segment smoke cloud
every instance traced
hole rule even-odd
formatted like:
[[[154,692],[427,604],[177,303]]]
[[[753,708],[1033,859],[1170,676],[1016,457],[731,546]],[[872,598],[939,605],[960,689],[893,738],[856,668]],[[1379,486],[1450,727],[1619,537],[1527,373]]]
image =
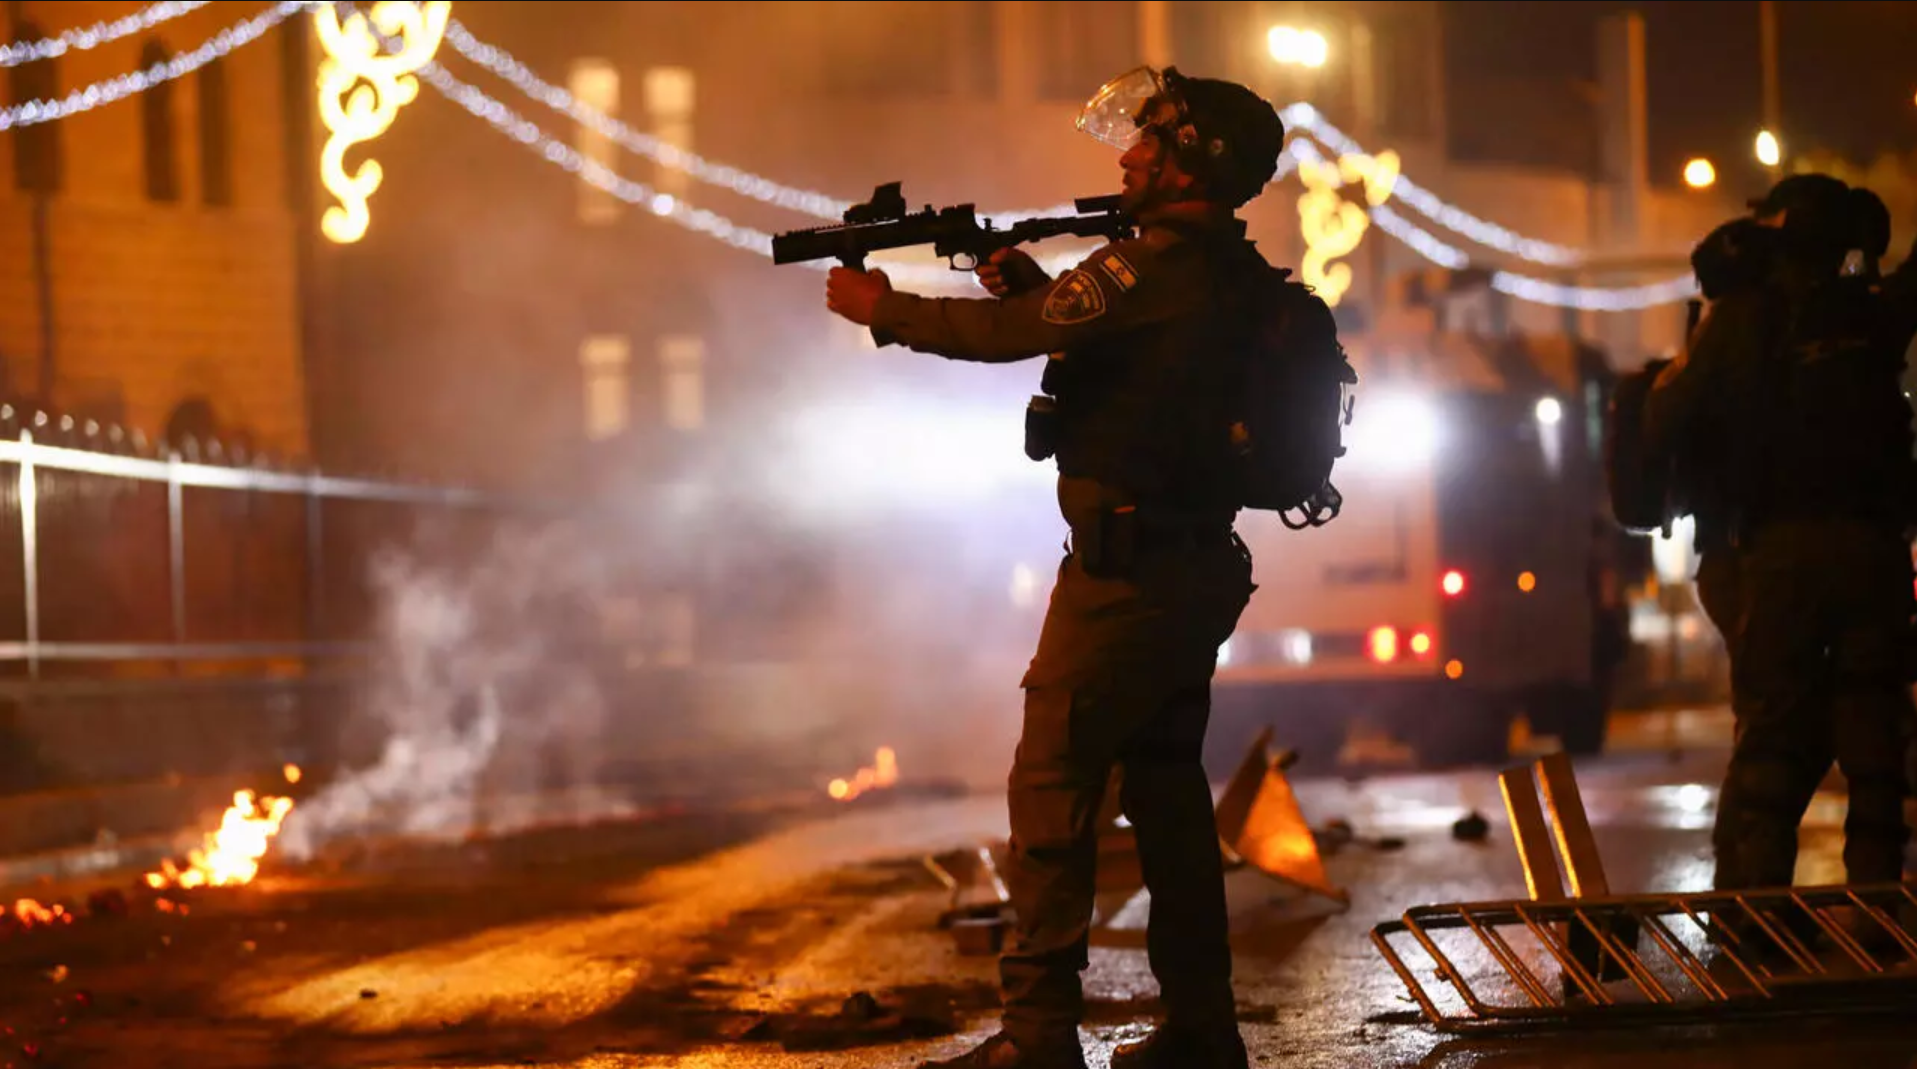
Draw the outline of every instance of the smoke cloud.
[[[479,833],[505,833],[545,821],[621,815],[631,808],[621,800],[597,794],[596,741],[605,730],[606,708],[601,689],[564,637],[579,630],[549,608],[603,585],[603,557],[583,551],[575,523],[518,525],[500,532],[477,559],[462,562],[439,547],[382,550],[370,563],[381,655],[356,704],[357,729],[375,733],[378,757],[367,766],[347,771],[291,813],[281,833],[281,849],[295,859],[307,858],[328,841],[345,836],[456,839]]]
[[[590,517],[511,519],[466,553],[453,533],[428,528],[370,561],[380,659],[357,700],[351,729],[366,738],[361,758],[293,810],[279,838],[283,853],[301,861],[334,841],[396,836],[448,840],[509,833],[532,825],[619,817],[663,801],[719,801],[813,792],[869,763],[881,745],[897,752],[904,783],[944,780],[992,790],[1002,784],[1019,724],[1018,681],[1033,642],[1059,539],[1047,473],[1018,456],[1016,407],[1007,419],[1008,398],[915,400],[914,390],[899,389],[786,404],[784,417],[760,424],[751,457],[714,455],[667,484],[612,479],[596,495],[609,505]]]

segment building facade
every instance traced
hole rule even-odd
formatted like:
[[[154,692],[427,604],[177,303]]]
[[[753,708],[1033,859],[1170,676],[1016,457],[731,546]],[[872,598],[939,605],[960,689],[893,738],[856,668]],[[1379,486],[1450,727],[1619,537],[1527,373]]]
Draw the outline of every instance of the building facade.
[[[295,459],[310,454],[300,321],[299,256],[303,220],[290,162],[289,119],[303,106],[305,73],[286,46],[306,30],[297,18],[264,38],[144,92],[51,122],[16,127],[0,135],[0,394],[17,406],[43,408],[106,428],[118,424],[151,440],[214,439]],[[7,104],[66,97],[70,92],[187,54],[259,6],[215,3],[125,37],[0,70]],[[0,40],[33,41],[129,15],[137,5],[121,2],[9,2],[0,6]]]

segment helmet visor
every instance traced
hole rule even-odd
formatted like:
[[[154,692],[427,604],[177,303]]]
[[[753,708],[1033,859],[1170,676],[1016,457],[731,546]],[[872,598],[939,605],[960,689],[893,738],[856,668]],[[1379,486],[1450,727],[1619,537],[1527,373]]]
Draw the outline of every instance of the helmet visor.
[[[1144,127],[1159,117],[1155,113],[1166,100],[1166,88],[1161,72],[1149,67],[1139,67],[1108,82],[1084,105],[1076,121],[1076,129],[1120,150],[1128,149],[1140,139]]]

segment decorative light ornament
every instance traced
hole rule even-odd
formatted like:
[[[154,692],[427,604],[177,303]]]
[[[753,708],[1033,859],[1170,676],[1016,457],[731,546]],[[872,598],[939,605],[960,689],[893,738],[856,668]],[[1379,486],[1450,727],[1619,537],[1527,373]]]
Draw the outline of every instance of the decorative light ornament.
[[[1377,155],[1349,154],[1340,157],[1335,164],[1319,159],[1300,161],[1298,172],[1305,191],[1298,199],[1301,229],[1306,248],[1300,267],[1300,281],[1313,287],[1328,305],[1336,306],[1351,285],[1352,271],[1348,264],[1333,262],[1357,250],[1371,221],[1364,208],[1345,199],[1339,191],[1349,183],[1363,183],[1366,203],[1375,207],[1388,201],[1399,176],[1400,160],[1396,153],[1388,150]]]
[[[428,0],[424,3],[381,0],[366,14],[353,12],[342,22],[334,4],[320,4],[314,11],[315,25],[325,56],[318,68],[318,111],[330,135],[320,155],[320,180],[338,204],[326,208],[321,221],[322,234],[338,244],[354,243],[364,237],[370,222],[368,200],[382,182],[383,170],[376,160],[366,159],[349,174],[343,157],[351,146],[375,140],[391,127],[401,107],[415,99],[420,88],[415,73],[431,61],[444,35],[452,0]],[[394,52],[383,53],[382,38],[397,43]]]

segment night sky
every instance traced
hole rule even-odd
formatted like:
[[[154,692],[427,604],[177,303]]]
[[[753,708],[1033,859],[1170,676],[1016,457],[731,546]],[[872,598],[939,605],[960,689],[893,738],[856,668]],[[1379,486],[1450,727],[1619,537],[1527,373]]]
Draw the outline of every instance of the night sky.
[[[1452,71],[1481,70],[1495,75],[1595,80],[1595,24],[1607,12],[1633,7],[1644,13],[1648,54],[1652,175],[1676,175],[1686,159],[1700,154],[1719,162],[1750,158],[1762,111],[1758,3],[1735,0],[1652,0],[1648,2],[1453,0],[1445,4],[1448,57]],[[1917,150],[1917,2],[1890,0],[1801,0],[1778,3],[1780,96],[1787,143],[1823,145],[1862,164],[1884,150]]]

